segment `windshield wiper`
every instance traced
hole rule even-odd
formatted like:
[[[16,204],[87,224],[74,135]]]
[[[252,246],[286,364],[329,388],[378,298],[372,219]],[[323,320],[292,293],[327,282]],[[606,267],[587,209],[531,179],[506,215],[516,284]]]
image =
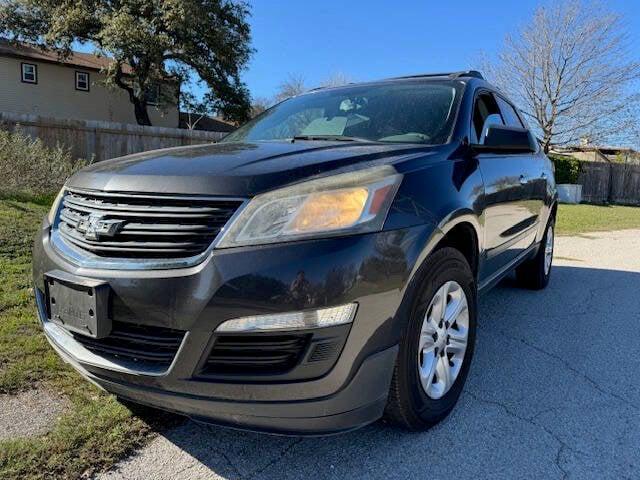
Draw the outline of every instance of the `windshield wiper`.
[[[361,142],[375,142],[372,140],[364,138],[347,136],[339,135],[297,135],[292,138],[292,143],[297,140],[308,141],[338,141]]]

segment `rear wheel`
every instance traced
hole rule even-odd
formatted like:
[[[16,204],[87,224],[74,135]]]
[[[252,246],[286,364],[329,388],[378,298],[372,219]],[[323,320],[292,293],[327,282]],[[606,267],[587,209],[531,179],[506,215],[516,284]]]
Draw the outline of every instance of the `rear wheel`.
[[[525,288],[536,290],[544,289],[548,284],[551,272],[554,250],[554,245],[555,219],[551,218],[549,222],[536,256],[518,266],[516,272],[518,283]]]
[[[425,263],[421,269],[422,279],[416,288],[408,324],[401,343],[385,414],[386,418],[410,430],[426,429],[444,419],[452,410],[460,395],[467,376],[474,349],[476,325],[476,292],[473,275],[467,261],[459,251],[452,248],[444,248],[435,252]]]

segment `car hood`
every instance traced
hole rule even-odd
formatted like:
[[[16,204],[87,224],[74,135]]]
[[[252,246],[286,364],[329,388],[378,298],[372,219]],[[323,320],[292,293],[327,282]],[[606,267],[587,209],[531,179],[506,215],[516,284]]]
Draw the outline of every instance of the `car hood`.
[[[297,141],[293,143],[284,142],[223,143],[186,147],[180,147],[135,154],[94,164],[78,172],[66,184],[71,187],[117,192],[141,192],[238,196],[250,196],[311,177],[328,175],[346,170],[365,168],[383,163],[393,163],[403,159],[419,156],[431,157],[437,148],[429,146],[350,142],[329,142]]]

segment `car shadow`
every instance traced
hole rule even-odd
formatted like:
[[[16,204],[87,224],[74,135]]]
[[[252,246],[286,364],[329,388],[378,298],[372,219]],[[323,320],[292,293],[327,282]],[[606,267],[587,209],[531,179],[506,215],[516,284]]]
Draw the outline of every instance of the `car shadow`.
[[[250,478],[442,478],[561,478],[567,470],[597,477],[597,471],[625,474],[624,465],[638,466],[639,433],[628,425],[638,425],[640,346],[638,327],[640,323],[640,273],[555,265],[548,289],[541,291],[521,290],[510,277],[480,300],[479,328],[474,363],[459,403],[447,419],[427,432],[409,433],[380,421],[354,432],[329,437],[299,438],[262,435],[188,422],[163,432],[147,450],[158,448],[172,459],[165,467],[186,469],[196,478],[221,477],[235,480]],[[144,450],[128,462],[152,462],[155,454]],[[628,368],[609,368],[618,361]],[[167,471],[168,478],[181,478]]]

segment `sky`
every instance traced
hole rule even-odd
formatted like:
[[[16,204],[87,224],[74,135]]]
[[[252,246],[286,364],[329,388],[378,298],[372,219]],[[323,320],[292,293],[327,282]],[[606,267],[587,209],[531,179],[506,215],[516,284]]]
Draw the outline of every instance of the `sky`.
[[[540,0],[440,0],[341,0],[306,1],[302,0],[248,0],[252,10],[251,23],[255,53],[243,78],[254,97],[272,97],[279,85],[290,75],[302,76],[309,87],[317,86],[324,80],[339,73],[354,81],[363,81],[408,74],[465,70],[476,66],[482,51],[490,55],[499,49],[505,36],[530,19],[535,9],[545,2]],[[611,8],[624,16],[631,36],[633,54],[640,58],[640,0],[604,0]]]
[[[499,50],[507,33],[515,33],[520,26],[530,21],[536,8],[554,0],[256,0],[247,0],[251,9],[252,46],[256,50],[242,77],[254,98],[272,98],[281,83],[291,76],[302,77],[309,88],[317,86],[332,76],[341,75],[352,81],[365,81],[411,74],[458,71],[478,68],[478,61],[483,53],[491,56]],[[640,0],[600,0],[624,17],[631,39],[631,54],[640,59]],[[80,51],[94,51],[90,45],[74,45]],[[204,88],[192,84],[194,93],[201,94]]]

